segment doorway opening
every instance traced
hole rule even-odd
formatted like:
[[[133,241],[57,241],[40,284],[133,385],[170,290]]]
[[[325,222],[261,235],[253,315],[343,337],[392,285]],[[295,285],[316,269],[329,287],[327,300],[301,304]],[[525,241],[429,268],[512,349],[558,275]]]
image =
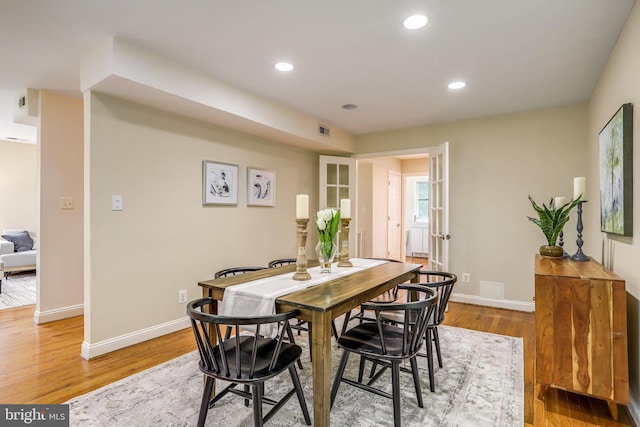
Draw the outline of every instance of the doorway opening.
[[[359,209],[358,214],[358,241],[362,257],[388,258],[427,265],[429,249],[428,204],[429,149],[422,149],[365,156],[356,156],[357,164],[357,193]],[[415,200],[416,190],[414,186],[417,177],[423,177],[420,181],[420,201]],[[420,250],[413,250],[412,241],[418,246]],[[425,181],[427,185],[426,194],[423,189]]]

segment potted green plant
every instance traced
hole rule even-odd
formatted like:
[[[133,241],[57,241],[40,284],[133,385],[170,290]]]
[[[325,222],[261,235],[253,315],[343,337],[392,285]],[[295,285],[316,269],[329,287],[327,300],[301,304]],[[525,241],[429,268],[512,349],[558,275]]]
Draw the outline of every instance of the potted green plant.
[[[548,245],[544,245],[540,247],[540,254],[544,256],[561,258],[564,252],[562,247],[556,245],[559,236],[563,229],[564,225],[568,222],[570,211],[579,203],[581,196],[576,199],[556,208],[553,197],[550,201],[548,206],[543,203],[541,208],[530,196],[528,196],[534,210],[536,211],[538,218],[528,217],[529,220],[535,224],[541,229],[547,240]]]

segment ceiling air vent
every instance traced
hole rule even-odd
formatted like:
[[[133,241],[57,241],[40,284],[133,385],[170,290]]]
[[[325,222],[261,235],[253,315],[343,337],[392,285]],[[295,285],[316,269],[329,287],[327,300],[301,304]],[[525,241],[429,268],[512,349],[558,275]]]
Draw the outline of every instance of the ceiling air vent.
[[[328,136],[330,135],[330,130],[328,127],[321,125],[319,125],[319,132],[321,135]]]

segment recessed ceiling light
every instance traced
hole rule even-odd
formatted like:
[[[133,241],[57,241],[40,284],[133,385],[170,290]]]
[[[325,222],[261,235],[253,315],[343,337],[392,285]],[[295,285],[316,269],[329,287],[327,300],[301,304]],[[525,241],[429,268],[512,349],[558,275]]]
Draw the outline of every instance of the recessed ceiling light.
[[[423,27],[427,24],[428,20],[427,16],[417,14],[419,15],[413,15],[405,19],[403,22],[404,27],[408,29],[418,29]]]
[[[355,104],[345,104],[340,107],[346,110],[350,110],[358,108],[359,107]]]
[[[285,62],[279,62],[275,64],[275,68],[280,71],[292,71],[294,67],[291,63]]]
[[[450,83],[448,86],[449,89],[460,89],[465,87],[466,85],[466,83],[462,81],[457,81]]]

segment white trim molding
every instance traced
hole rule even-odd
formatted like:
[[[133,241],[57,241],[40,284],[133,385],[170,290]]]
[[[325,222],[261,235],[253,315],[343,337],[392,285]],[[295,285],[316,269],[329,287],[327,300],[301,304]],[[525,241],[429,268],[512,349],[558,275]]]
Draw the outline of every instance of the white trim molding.
[[[59,320],[84,315],[84,303],[76,305],[65,307],[44,311],[35,310],[34,313],[34,320],[33,320],[35,324],[41,324],[55,321]]]
[[[493,307],[514,310],[518,311],[533,312],[535,311],[535,304],[533,303],[512,300],[500,299],[494,299],[481,297],[473,295],[453,293],[450,297],[450,301],[472,304]]]
[[[126,347],[155,338],[181,330],[190,327],[189,317],[185,317],[179,319],[136,331],[95,343],[90,343],[83,341],[81,348],[81,357],[86,360]]]

